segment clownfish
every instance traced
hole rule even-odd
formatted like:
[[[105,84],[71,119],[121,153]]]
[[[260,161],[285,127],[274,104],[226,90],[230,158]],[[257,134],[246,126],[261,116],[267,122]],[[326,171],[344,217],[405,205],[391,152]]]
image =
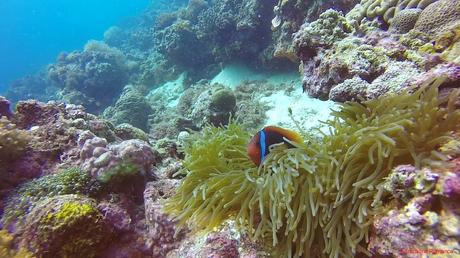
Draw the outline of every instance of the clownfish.
[[[271,145],[283,143],[289,148],[293,148],[295,147],[284,139],[288,139],[289,141],[301,143],[303,142],[302,137],[297,133],[293,131],[278,127],[274,126],[267,126],[255,134],[250,141],[247,147],[247,152],[252,161],[258,166],[260,165],[268,154]]]

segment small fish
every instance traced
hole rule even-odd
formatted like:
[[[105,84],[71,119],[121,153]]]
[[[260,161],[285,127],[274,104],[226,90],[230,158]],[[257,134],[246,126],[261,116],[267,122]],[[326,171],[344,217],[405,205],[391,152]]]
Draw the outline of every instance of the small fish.
[[[295,147],[284,139],[288,139],[289,141],[301,143],[303,138],[297,133],[293,131],[278,127],[274,126],[265,127],[253,136],[247,147],[247,151],[249,156],[254,163],[258,166],[261,164],[269,152],[270,146],[277,144],[283,143],[289,148],[293,148]]]

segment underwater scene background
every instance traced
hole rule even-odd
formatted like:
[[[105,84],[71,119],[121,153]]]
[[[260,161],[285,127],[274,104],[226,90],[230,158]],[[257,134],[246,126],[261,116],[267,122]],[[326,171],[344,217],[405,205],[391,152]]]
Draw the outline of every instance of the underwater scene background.
[[[0,3],[0,33],[2,37],[0,44],[0,55],[2,59],[0,63],[0,91],[5,91],[8,84],[13,80],[31,73],[35,72],[49,63],[53,62],[58,54],[63,51],[71,51],[79,48],[90,39],[102,39],[104,31],[114,24],[120,24],[128,18],[140,14],[148,5],[149,0],[127,1],[111,1],[109,5],[103,0],[89,1],[71,1],[67,0],[61,1],[54,0],[40,1],[36,0],[24,1],[5,0]]]
[[[0,3],[0,195],[0,257],[406,257],[459,257],[460,251],[460,0],[454,0],[154,0],[122,1],[6,1]]]

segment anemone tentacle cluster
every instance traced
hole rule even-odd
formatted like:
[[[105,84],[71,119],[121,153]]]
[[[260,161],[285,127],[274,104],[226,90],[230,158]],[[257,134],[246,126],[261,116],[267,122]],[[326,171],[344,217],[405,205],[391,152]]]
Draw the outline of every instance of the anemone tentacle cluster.
[[[224,128],[208,127],[199,135],[191,136],[190,144],[185,147],[186,156],[184,164],[186,176],[176,194],[166,203],[165,210],[175,216],[181,225],[187,224],[197,230],[209,231],[231,218],[255,240],[263,240],[272,246],[276,257],[352,257],[358,253],[368,253],[365,244],[368,240],[369,229],[372,223],[372,216],[383,209],[382,201],[389,197],[384,190],[384,179],[396,165],[413,163],[417,167],[429,166],[434,167],[442,165],[448,155],[436,149],[451,138],[451,131],[459,129],[460,111],[454,109],[454,102],[459,93],[452,93],[448,99],[439,99],[438,88],[441,81],[437,80],[415,92],[389,96],[363,103],[344,103],[339,110],[334,112],[334,118],[326,122],[331,132],[324,135],[320,141],[306,136],[303,144],[292,143],[298,148],[287,149],[275,146],[261,167],[255,167],[247,156],[245,150],[249,135],[235,123]]]

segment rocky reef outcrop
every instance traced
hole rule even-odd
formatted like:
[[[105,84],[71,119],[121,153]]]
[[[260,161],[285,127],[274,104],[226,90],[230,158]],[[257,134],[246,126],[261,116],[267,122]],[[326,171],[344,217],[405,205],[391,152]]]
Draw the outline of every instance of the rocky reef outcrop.
[[[117,49],[113,48],[102,42],[90,41],[85,46],[84,51],[76,51],[69,53],[62,53],[58,58],[56,63],[48,66],[48,76],[61,90],[60,92],[61,98],[71,103],[84,105],[90,112],[100,112],[106,107],[112,103],[114,98],[120,94],[128,79],[128,67],[123,53]]]
[[[303,76],[303,89],[310,95],[317,98],[339,101],[370,99],[389,93],[396,93],[402,90],[420,85],[418,78],[422,77],[427,78],[437,71],[444,70],[445,76],[452,78],[448,71],[442,67],[460,65],[454,54],[458,52],[458,14],[456,1],[441,1],[394,1],[390,3],[383,1],[363,1],[348,13],[343,14],[333,10],[329,10],[321,14],[317,21],[304,23],[294,35],[292,46],[301,63],[301,69]]]

